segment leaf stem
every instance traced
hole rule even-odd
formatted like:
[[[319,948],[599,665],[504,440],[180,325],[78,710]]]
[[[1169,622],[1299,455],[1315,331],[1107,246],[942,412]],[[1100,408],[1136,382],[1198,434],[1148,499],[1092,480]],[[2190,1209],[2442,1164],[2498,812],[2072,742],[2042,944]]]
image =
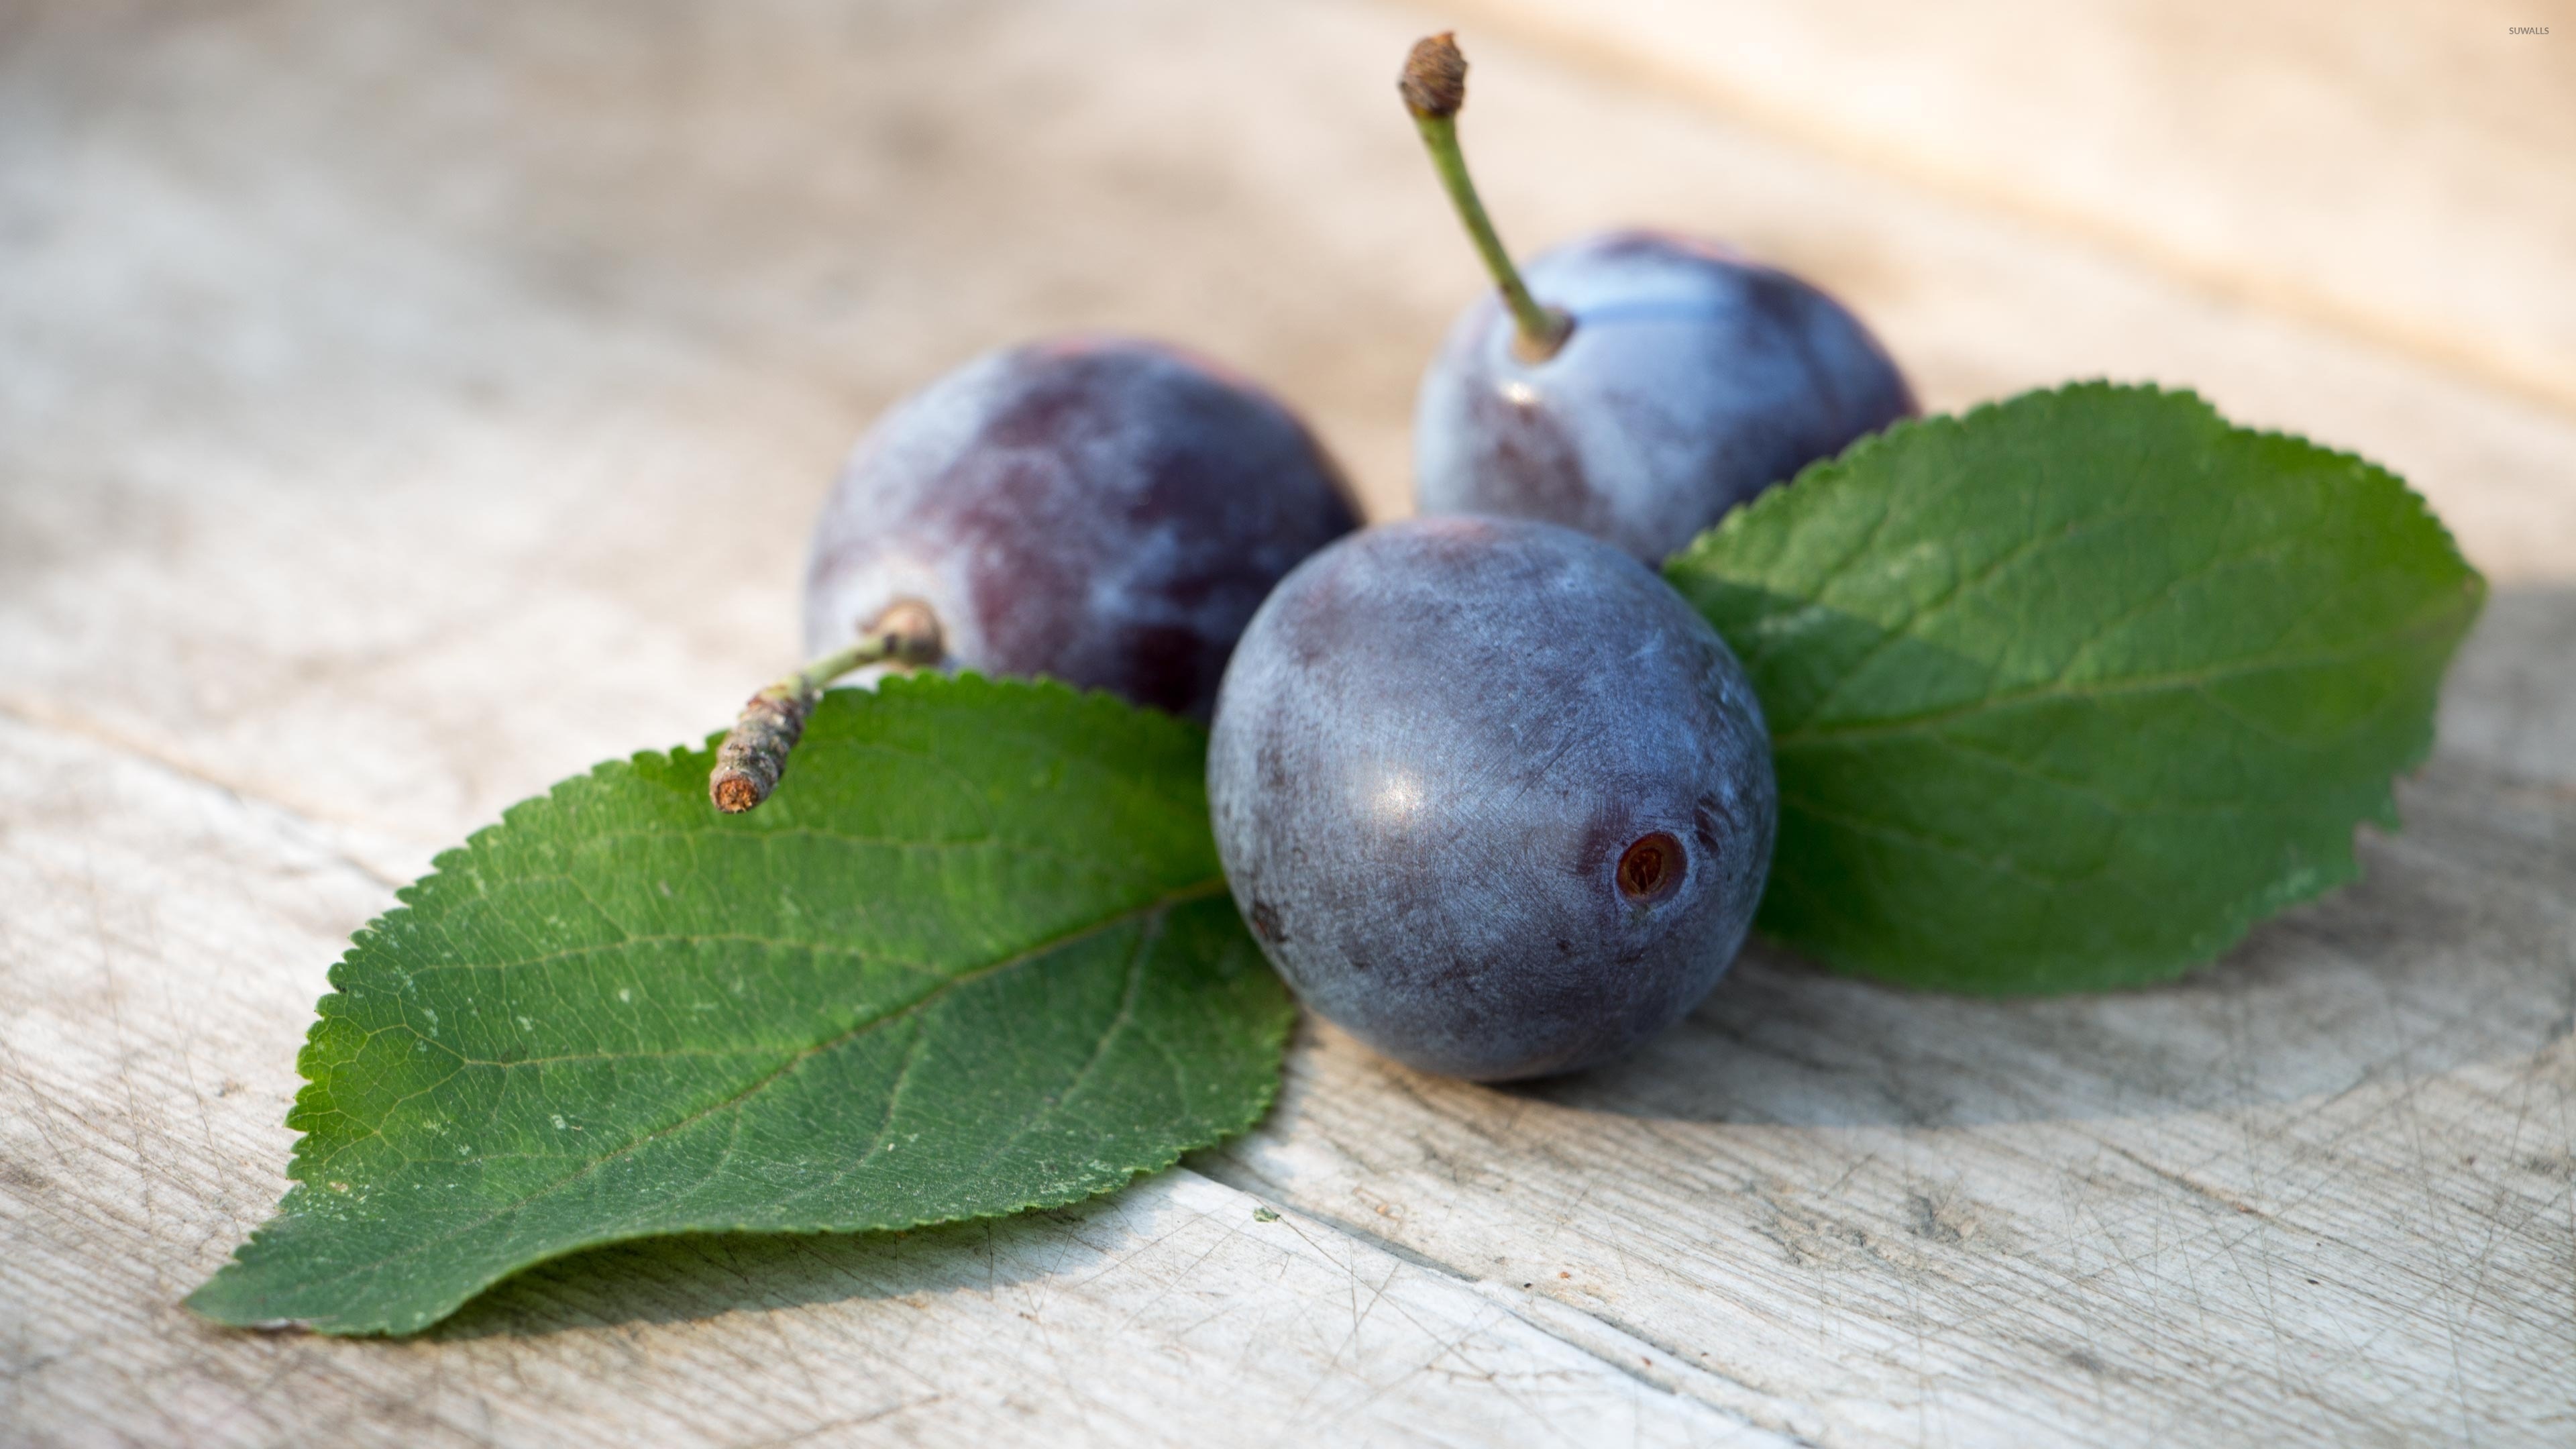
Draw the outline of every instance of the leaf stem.
[[[922,601],[906,599],[893,603],[848,646],[817,659],[751,696],[720,746],[709,782],[710,797],[719,812],[738,815],[756,807],[774,791],[814,706],[829,683],[859,668],[880,662],[915,667],[937,664],[945,653],[938,617]]]
[[[1545,307],[1535,299],[1501,241],[1473,183],[1456,132],[1456,113],[1463,106],[1466,63],[1450,32],[1444,32],[1415,43],[1398,84],[1435,169],[1461,221],[1515,321],[1522,355],[1532,361],[1545,360],[1561,348],[1573,329],[1573,319],[1560,309]]]

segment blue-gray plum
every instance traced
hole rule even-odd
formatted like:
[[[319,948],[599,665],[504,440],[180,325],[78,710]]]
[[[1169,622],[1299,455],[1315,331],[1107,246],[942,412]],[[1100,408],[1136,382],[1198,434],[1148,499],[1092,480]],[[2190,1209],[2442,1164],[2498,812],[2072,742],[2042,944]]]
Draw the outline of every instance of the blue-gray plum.
[[[1625,229],[1589,237],[1544,254],[1524,271],[1530,293],[1572,323],[1551,355],[1533,356],[1500,296],[1489,294],[1461,314],[1421,383],[1415,418],[1417,502],[1422,513],[1489,513],[1549,520],[1589,532],[1650,563],[1659,563],[1735,506],[1917,409],[1910,389],[1889,356],[1852,312],[1799,278],[1683,236]]]
[[[1260,608],[1227,669],[1210,743],[1208,786],[1220,858],[1237,904],[1268,957],[1307,1006],[1396,1059],[1433,1072],[1494,1081],[1578,1070],[1618,1055],[1685,1014],[1717,982],[1742,944],[1766,878],[1778,811],[1764,718],[1741,666],[1708,624],[1635,558],[1580,532],[1523,519],[1452,517],[1401,521],[1355,533],[1299,565]]]
[[[1709,243],[1647,230],[1621,230],[1585,238],[1544,255],[1524,272],[1514,264],[1476,193],[1456,133],[1468,66],[1448,33],[1415,44],[1398,84],[1441,181],[1496,288],[1459,317],[1421,383],[1415,417],[1417,509],[1423,514],[1476,513],[1543,519],[1583,530],[1655,565],[1733,508],[1803,467],[1916,410],[1911,391],[1887,354],[1853,314],[1807,282]]]
[[[1000,675],[1045,675],[1205,720],[1230,651],[1260,602],[1301,559],[1357,526],[1357,514],[1342,474],[1297,416],[1263,389],[1207,361],[1160,343],[1114,338],[1068,338],[1015,347],[974,359],[895,406],[859,444],[834,488],[812,537],[804,595],[806,650],[817,657],[846,646],[905,599],[929,606],[949,665]]]

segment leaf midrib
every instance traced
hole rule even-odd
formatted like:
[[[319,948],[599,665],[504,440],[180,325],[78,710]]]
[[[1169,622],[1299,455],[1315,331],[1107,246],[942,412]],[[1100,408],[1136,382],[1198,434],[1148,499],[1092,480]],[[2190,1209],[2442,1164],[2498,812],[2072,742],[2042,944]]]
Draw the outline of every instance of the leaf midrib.
[[[2037,703],[2204,691],[2211,685],[2276,672],[2332,666],[2380,656],[2412,652],[2442,640],[2427,637],[2448,620],[2447,615],[2425,617],[2350,649],[2271,660],[2237,662],[2222,666],[2082,684],[2052,680],[2020,690],[1987,695],[1952,708],[1892,719],[1866,719],[1827,725],[1803,724],[1774,738],[1775,751],[1806,745],[1840,744],[1855,740],[1899,737],[1932,730],[1987,714]]]
[[[846,1044],[882,1025],[920,1009],[955,988],[1005,972],[1136,921],[1150,918],[1221,893],[1227,888],[1221,873],[1056,936],[1002,959],[949,978],[917,996],[798,1051],[740,1091],[590,1159],[570,1173],[525,1194],[486,1215],[437,1236],[416,1241],[399,1252],[373,1259],[311,1282],[337,1282],[381,1268],[468,1235],[565,1188],[614,1161],[693,1126],[718,1113],[741,1105],[812,1058]],[[479,1290],[505,1273],[478,1284],[467,1295]],[[312,1183],[297,1179],[309,1191]]]

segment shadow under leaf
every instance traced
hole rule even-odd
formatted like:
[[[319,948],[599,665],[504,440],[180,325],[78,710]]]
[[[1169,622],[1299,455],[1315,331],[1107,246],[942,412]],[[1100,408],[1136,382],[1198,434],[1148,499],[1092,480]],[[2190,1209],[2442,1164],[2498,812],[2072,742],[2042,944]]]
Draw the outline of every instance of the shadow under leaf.
[[[986,1293],[1040,1276],[1054,1254],[1045,1241],[1087,1222],[1103,1205],[1098,1201],[1073,1207],[896,1232],[837,1234],[706,1233],[649,1238],[577,1252],[525,1270],[480,1295],[427,1336],[439,1342],[499,1335],[532,1336],[634,1323],[695,1322],[738,1312],[761,1312],[856,1299],[894,1299],[966,1289]]]

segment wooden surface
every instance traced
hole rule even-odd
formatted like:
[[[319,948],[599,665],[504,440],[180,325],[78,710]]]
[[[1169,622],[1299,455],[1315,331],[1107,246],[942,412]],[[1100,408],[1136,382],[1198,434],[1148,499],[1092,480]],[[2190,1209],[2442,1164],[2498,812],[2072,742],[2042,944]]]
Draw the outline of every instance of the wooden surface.
[[[1484,0],[1449,11],[1346,4],[106,4],[26,0],[0,9],[0,1444],[1916,1444],[2564,1444],[2576,1438],[2576,261],[2576,16],[2567,5],[2165,5],[1725,6]],[[1715,231],[1817,278],[1869,316],[1941,409],[2076,375],[2191,383],[2242,420],[2300,429],[2398,467],[2436,503],[2496,592],[2449,685],[2436,760],[2401,792],[2406,832],[2365,838],[2366,879],[2178,986],[2076,1001],[1998,1003],[1899,993],[1756,951],[1687,1024],[1614,1071],[1508,1092],[1409,1075],[1324,1028],[1301,1032],[1283,1105],[1253,1137],[1080,1210],[884,1239],[697,1239],[618,1249],[538,1269],[425,1339],[391,1344],[213,1331],[176,1308],[282,1191],[294,1054],[339,944],[447,843],[592,760],[698,736],[790,658],[800,538],[847,441],[890,398],[973,351],[1036,331],[1093,325],[1180,336],[1271,381],[1307,409],[1383,515],[1402,508],[1411,384],[1446,318],[1478,285],[1389,92],[1404,42],[1456,21],[1478,67],[1468,140],[1515,246],[1629,219]]]

